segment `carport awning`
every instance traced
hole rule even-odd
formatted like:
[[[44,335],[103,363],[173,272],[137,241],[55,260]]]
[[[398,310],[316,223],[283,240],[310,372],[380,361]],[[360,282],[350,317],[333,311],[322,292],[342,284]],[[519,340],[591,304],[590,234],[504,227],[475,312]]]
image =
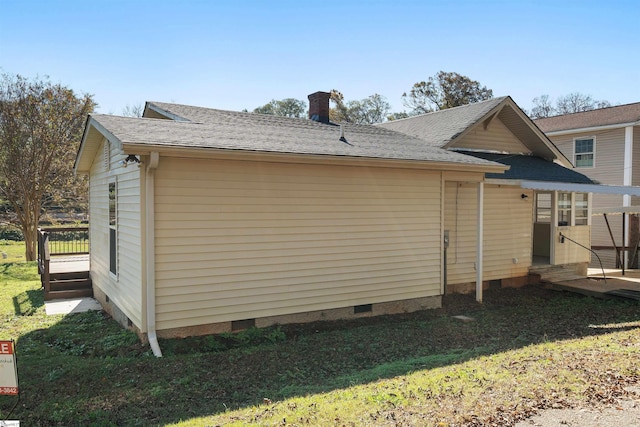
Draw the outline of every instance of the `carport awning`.
[[[586,184],[570,183],[543,181],[539,181],[521,180],[520,183],[521,188],[526,189],[549,191],[559,191],[572,192],[589,193],[604,194],[621,195],[640,196],[640,187],[636,186],[618,186],[594,184]]]
[[[592,211],[592,215],[610,215],[633,214],[640,214],[640,206],[621,206],[617,207],[594,208]]]

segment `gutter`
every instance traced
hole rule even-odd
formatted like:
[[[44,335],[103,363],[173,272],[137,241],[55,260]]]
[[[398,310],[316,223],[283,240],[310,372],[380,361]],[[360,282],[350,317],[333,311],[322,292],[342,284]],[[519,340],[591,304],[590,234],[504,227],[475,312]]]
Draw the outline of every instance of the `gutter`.
[[[159,162],[159,152],[151,152],[149,156],[149,162],[146,167],[145,194],[145,203],[146,207],[145,211],[146,219],[145,223],[146,231],[145,251],[146,253],[146,283],[147,335],[151,349],[156,357],[162,357],[162,353],[158,343],[156,331],[155,300],[155,211],[154,207],[155,199],[154,195],[155,186],[154,182],[155,172]]]

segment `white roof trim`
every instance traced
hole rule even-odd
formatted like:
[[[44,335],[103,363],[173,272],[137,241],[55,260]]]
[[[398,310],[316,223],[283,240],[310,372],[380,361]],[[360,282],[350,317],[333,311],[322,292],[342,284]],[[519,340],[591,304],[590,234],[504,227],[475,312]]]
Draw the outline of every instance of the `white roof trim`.
[[[606,125],[581,128],[570,129],[554,131],[544,132],[549,136],[557,136],[570,134],[577,133],[584,133],[589,132],[606,130],[640,125],[640,122],[632,122],[628,123],[622,123]]]
[[[606,194],[623,195],[640,196],[640,187],[636,186],[616,186],[593,184],[583,184],[556,182],[537,181],[521,180],[521,188],[550,191],[561,191],[574,192],[589,193]]]

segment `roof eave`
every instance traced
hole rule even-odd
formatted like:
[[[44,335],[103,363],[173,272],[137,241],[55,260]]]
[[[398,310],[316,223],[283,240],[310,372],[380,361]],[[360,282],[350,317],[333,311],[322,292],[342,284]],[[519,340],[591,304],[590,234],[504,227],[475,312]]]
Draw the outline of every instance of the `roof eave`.
[[[89,115],[86,122],[80,146],[75,160],[73,169],[75,174],[88,174],[92,163],[99,147],[95,146],[98,142],[89,140],[89,136],[94,129],[96,131],[108,140],[121,146],[122,145],[121,141],[101,124],[93,116]]]
[[[258,160],[268,157],[270,161],[288,163],[326,164],[357,165],[361,166],[365,163],[372,166],[383,167],[395,167],[417,169],[446,170],[488,173],[504,173],[510,167],[494,162],[490,164],[475,164],[456,162],[425,160],[364,157],[320,154],[310,154],[228,149],[220,148],[171,146],[163,145],[131,143],[122,142],[122,149],[125,154],[148,155],[152,152],[157,152],[162,155],[201,158],[216,158],[234,160]]]

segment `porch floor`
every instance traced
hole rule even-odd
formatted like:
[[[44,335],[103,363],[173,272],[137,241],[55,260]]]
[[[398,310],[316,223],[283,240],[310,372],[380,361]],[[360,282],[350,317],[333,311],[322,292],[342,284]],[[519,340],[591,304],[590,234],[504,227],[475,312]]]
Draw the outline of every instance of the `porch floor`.
[[[89,254],[83,255],[59,256],[52,256],[50,260],[50,273],[54,274],[59,273],[88,272],[89,270]]]
[[[574,292],[590,296],[602,298],[610,298],[621,297],[631,299],[640,300],[640,270],[626,270],[623,277],[621,270],[615,269],[605,269],[606,279],[606,283],[602,276],[602,269],[589,268],[587,278],[554,282],[549,286],[553,289]]]

